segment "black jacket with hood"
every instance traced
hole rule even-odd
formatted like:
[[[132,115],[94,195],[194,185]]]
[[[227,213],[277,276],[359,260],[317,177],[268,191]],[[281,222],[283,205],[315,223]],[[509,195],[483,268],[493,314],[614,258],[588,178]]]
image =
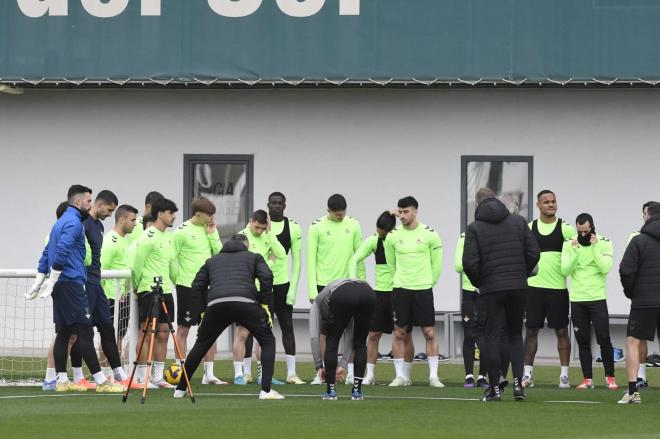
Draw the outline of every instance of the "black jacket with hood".
[[[527,288],[527,279],[532,273],[540,258],[540,249],[524,218],[516,214],[511,214],[503,203],[493,197],[483,201],[477,208],[475,214],[475,221],[468,226],[465,237],[463,260],[464,272],[481,294],[503,291],[523,290]]]
[[[619,272],[624,293],[632,301],[631,308],[660,308],[660,215],[655,215],[646,222],[640,233],[631,240],[625,252],[619,268]]]

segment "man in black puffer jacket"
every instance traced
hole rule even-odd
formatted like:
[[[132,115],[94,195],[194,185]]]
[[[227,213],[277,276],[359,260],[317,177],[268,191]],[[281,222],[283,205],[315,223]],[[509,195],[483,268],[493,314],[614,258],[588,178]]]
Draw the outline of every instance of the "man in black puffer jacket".
[[[258,399],[284,399],[282,395],[271,389],[271,382],[274,368],[275,352],[275,339],[271,329],[272,322],[268,308],[272,303],[273,274],[261,255],[248,251],[248,238],[242,234],[237,234],[223,247],[219,254],[207,260],[195,277],[191,289],[193,305],[204,312],[202,321],[198,329],[197,339],[185,362],[186,373],[191,377],[205,354],[225,329],[232,323],[237,323],[247,328],[258,341],[262,349],[262,365],[263,369],[262,390]],[[182,379],[175,392],[175,398],[185,397],[187,385]],[[255,285],[255,280],[259,281],[259,293]]]
[[[636,386],[639,363],[639,354],[640,340],[653,340],[657,329],[660,336],[660,203],[652,203],[647,209],[649,219],[642,228],[640,234],[632,238],[626,250],[620,265],[619,272],[625,296],[632,300],[627,331],[627,346],[628,352],[626,358],[629,385],[628,390],[618,403],[642,403]]]
[[[465,237],[463,260],[464,271],[479,293],[476,306],[475,321],[479,333],[477,343],[481,350],[481,357],[488,369],[490,388],[486,390],[483,401],[501,401],[501,389],[498,385],[501,367],[500,351],[503,335],[507,335],[514,381],[514,398],[521,401],[525,396],[521,383],[524,366],[522,330],[527,279],[533,272],[540,257],[540,249],[524,218],[516,214],[510,214],[505,205],[495,198],[495,194],[490,188],[481,188],[476,195],[477,208],[475,214],[475,221],[468,226]]]

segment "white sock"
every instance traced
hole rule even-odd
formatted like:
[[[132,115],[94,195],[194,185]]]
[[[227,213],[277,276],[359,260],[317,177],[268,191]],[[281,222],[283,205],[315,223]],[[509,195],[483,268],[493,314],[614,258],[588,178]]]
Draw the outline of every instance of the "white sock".
[[[525,365],[524,368],[524,376],[529,377],[531,378],[533,373],[533,366],[529,365]]]
[[[112,369],[109,367],[102,367],[101,371],[106,375],[106,377],[112,376]]]
[[[147,370],[147,365],[139,364],[138,366],[137,364],[136,377],[136,381],[141,384],[145,382],[146,378]]]
[[[176,363],[179,367],[180,369],[182,366],[182,362],[181,360],[177,358],[175,361],[176,361]]]
[[[97,385],[102,385],[108,381],[107,378],[107,376],[101,371],[94,374],[93,373],[94,380]]]
[[[235,378],[242,376],[243,376],[243,362],[241,361],[235,361],[233,362],[235,374]]]
[[[428,358],[429,370],[429,378],[438,378],[438,366],[439,360],[438,356],[432,356]]]
[[[158,362],[154,361],[153,364],[154,369],[153,376],[153,381],[156,382],[163,381],[164,379],[164,374],[163,376],[164,368],[164,362]]]
[[[638,378],[641,378],[646,381],[647,380],[646,371],[646,364],[640,364],[637,375]]]
[[[73,373],[73,382],[78,382],[83,379],[84,379],[84,376],[82,367],[74,367],[73,369],[72,367]]]
[[[287,377],[297,376],[296,369],[296,357],[293,355],[285,355],[287,367]]]
[[[375,374],[375,366],[377,366],[373,363],[367,363],[366,368],[366,375],[368,379],[373,379]]]
[[[127,379],[128,377],[122,366],[119,367],[112,370],[115,380],[119,381],[123,381]]]
[[[57,373],[57,382],[60,383],[65,383],[69,381],[68,376],[66,372],[61,372]]]
[[[354,376],[354,363],[348,363],[347,370],[347,376]]]
[[[50,382],[57,379],[57,374],[55,368],[47,368],[46,371],[45,381]]]
[[[252,375],[252,357],[248,357],[250,358],[244,358],[243,363],[244,374],[248,375]]]
[[[477,381],[478,380],[485,379],[485,376],[481,375],[478,375]]]
[[[212,361],[208,362],[204,362],[204,373],[207,378],[214,378],[214,363],[215,362]]]
[[[474,379],[474,378],[473,374],[467,374],[465,378],[466,380],[470,378]]]
[[[408,379],[409,381],[411,378],[411,371],[413,366],[413,362],[404,362],[404,377]]]
[[[569,368],[569,366],[561,366],[560,369],[560,377],[564,377],[568,378]]]
[[[404,365],[404,359],[402,358],[394,358],[393,361],[396,377],[400,377],[405,378]]]

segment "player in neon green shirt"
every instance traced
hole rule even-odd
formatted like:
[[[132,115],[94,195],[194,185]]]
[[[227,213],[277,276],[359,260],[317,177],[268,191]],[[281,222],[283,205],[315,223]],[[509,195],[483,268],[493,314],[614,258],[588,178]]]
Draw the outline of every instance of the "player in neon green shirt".
[[[541,252],[537,275],[529,278],[526,305],[525,361],[524,374],[522,381],[523,387],[533,387],[532,377],[534,360],[538,346],[538,334],[547,319],[548,327],[554,329],[557,339],[557,346],[561,365],[559,383],[559,388],[570,388],[568,376],[571,346],[571,342],[568,330],[569,296],[566,284],[566,279],[561,270],[561,258],[564,241],[576,235],[575,229],[556,216],[557,210],[557,202],[555,194],[549,190],[543,190],[537,194],[537,206],[540,215],[529,226],[539,245]]]
[[[279,242],[277,238],[271,231],[271,224],[267,213],[263,210],[258,210],[252,213],[249,225],[240,232],[248,237],[248,250],[253,253],[259,254],[264,258],[271,271],[276,261],[287,257],[285,249]],[[246,328],[242,326],[238,326],[236,330],[233,345],[233,357],[235,377],[234,378],[234,384],[240,385],[247,384],[252,381],[251,365],[253,340]],[[276,385],[284,383],[274,378],[271,383]],[[257,349],[257,358],[260,359],[260,351]],[[259,359],[259,376],[262,374]],[[274,305],[271,303],[268,307],[272,310]]]
[[[306,268],[309,300],[313,302],[319,292],[332,281],[348,277],[349,263],[355,252],[360,246],[362,242],[362,233],[360,225],[356,219],[346,216],[347,203],[342,194],[334,194],[328,198],[327,207],[327,215],[313,222],[308,230],[307,249],[307,264]],[[362,280],[366,278],[364,263],[359,263],[357,271],[358,278]],[[346,383],[352,383],[353,362],[349,362]],[[317,374],[311,384],[322,384],[322,378]],[[320,343],[323,355],[325,346],[325,336],[321,335]]]
[[[150,312],[153,298],[151,291],[155,276],[163,279],[163,298],[171,319],[175,317],[174,302],[172,296],[172,283],[176,283],[177,268],[174,250],[174,239],[167,229],[173,226],[178,208],[171,200],[162,198],[155,201],[151,207],[151,213],[155,220],[154,225],[146,229],[137,241],[132,270],[133,283],[138,294],[138,304],[140,324],[142,331]],[[163,388],[174,388],[163,378],[164,362],[166,357],[169,329],[165,314],[161,310],[158,320],[158,332],[154,348],[154,364],[153,385]],[[146,379],[146,364],[147,348],[146,342],[138,356],[137,383],[143,383]]]
[[[130,241],[136,242],[142,234],[148,227],[145,227],[144,220],[144,216],[151,216],[151,209],[152,205],[157,199],[164,198],[163,195],[155,191],[151,191],[153,192],[149,192],[145,198],[145,202],[144,211],[143,215],[137,217],[136,226],[129,236]]]
[[[173,234],[174,242],[174,252],[178,265],[176,288],[177,300],[177,322],[176,339],[184,357],[187,351],[187,340],[191,326],[197,325],[200,321],[200,310],[192,308],[192,293],[191,286],[194,279],[200,269],[209,258],[219,253],[222,247],[219,234],[214,218],[216,208],[210,200],[204,197],[198,197],[191,202],[192,217],[178,227]],[[204,357],[204,373],[201,384],[210,384],[221,385],[227,383],[217,378],[214,374],[214,359],[217,348],[215,342]]]
[[[395,214],[385,210],[379,217],[376,223],[376,233],[365,239],[352,258],[349,265],[349,278],[357,278],[358,265],[373,253],[375,257],[375,285],[376,305],[371,319],[367,344],[367,354],[366,375],[362,383],[364,385],[375,385],[375,370],[379,349],[379,342],[383,333],[391,334],[393,329],[391,298],[394,274],[392,267],[387,264],[384,248],[384,242],[386,237],[394,228],[396,224]]]
[[[387,262],[394,270],[392,305],[394,320],[394,329],[393,352],[396,377],[389,386],[406,386],[411,381],[405,373],[404,359],[406,333],[415,326],[420,326],[426,340],[426,349],[429,365],[429,386],[434,387],[444,387],[438,376],[439,349],[435,329],[435,312],[432,288],[436,283],[441,273],[442,261],[442,243],[436,231],[417,220],[418,202],[413,196],[401,198],[397,204],[401,225],[387,236],[384,247]]]
[[[274,281],[273,287],[274,303],[274,312],[277,318],[282,334],[282,342],[285,352],[285,357],[287,365],[287,384],[304,384],[305,382],[298,377],[296,370],[296,347],[292,316],[301,270],[302,234],[301,225],[283,215],[286,208],[286,196],[280,192],[274,192],[269,195],[267,205],[271,228],[270,233],[274,235],[287,253],[287,257],[277,259],[272,266]],[[291,256],[291,264],[288,257],[289,252]]]
[[[577,389],[581,390],[594,388],[593,379],[591,343],[591,325],[595,328],[596,338],[599,345],[606,377],[606,385],[609,390],[618,390],[614,375],[613,347],[611,342],[609,328],[609,316],[606,297],[606,277],[612,267],[613,247],[611,241],[604,237],[596,234],[595,224],[591,215],[583,213],[576,218],[577,236],[565,241],[561,257],[561,266],[562,274],[571,277],[570,299],[571,303],[571,315],[575,336],[578,344],[580,361],[584,379]]]
[[[487,370],[483,361],[480,361],[478,378],[475,383],[473,372],[475,357],[476,334],[475,333],[476,329],[474,321],[474,314],[476,299],[477,298],[476,289],[464,273],[462,260],[464,249],[465,233],[462,233],[458,240],[456,248],[454,265],[456,272],[461,273],[461,312],[463,332],[463,357],[466,376],[464,383],[464,388],[473,388],[475,387],[486,388],[490,387],[485,377]]]

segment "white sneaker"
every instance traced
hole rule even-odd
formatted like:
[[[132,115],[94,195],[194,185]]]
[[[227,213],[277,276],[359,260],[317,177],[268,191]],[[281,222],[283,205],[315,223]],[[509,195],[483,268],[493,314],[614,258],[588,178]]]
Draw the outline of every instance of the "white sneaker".
[[[147,384],[147,388],[150,389],[157,389],[160,388],[156,385],[150,380],[149,380]],[[136,383],[139,388],[143,388],[144,384],[144,382],[141,382],[135,381],[135,385]]]
[[[187,391],[183,390],[177,390],[179,389],[175,390],[173,397],[176,398],[183,398],[187,395]]]
[[[375,379],[372,375],[371,377],[367,377],[363,379],[362,385],[375,385]]]
[[[401,387],[409,385],[407,379],[403,377],[398,376],[387,386],[394,387]]]
[[[313,385],[321,385],[325,383],[325,381],[321,379],[320,375],[317,373],[314,378],[311,382],[310,384]]]
[[[306,384],[305,382],[296,375],[292,375],[288,377],[287,378],[286,383],[289,384],[299,385]]]
[[[625,390],[623,397],[617,402],[620,404],[626,404],[630,403],[635,404],[641,404],[641,399],[640,394],[636,391],[633,395],[629,395],[627,390],[626,392]]]
[[[405,386],[412,386],[413,383],[411,379],[407,377],[403,380],[405,380]]]
[[[205,384],[218,385],[226,385],[229,383],[224,381],[223,381],[214,376],[208,377],[204,375],[202,380],[202,384],[207,385]]]
[[[562,389],[566,389],[571,387],[569,382],[569,378],[567,377],[560,377],[559,388]]]
[[[245,373],[244,376],[244,380],[246,384],[250,384],[253,383],[253,379],[251,374],[249,373]]]
[[[269,392],[261,391],[259,397],[260,400],[280,400],[285,398],[285,397],[274,390],[270,389],[272,390]]]
[[[534,383],[531,376],[523,376],[521,384],[522,384],[523,388],[532,388],[534,387]]]
[[[156,387],[154,388],[159,388],[172,389],[176,387],[164,380],[156,380],[158,381],[154,381],[151,383],[149,384],[153,384]],[[151,388],[153,387],[148,387]]]
[[[438,377],[432,377],[430,378],[429,379],[429,386],[431,387],[440,388],[444,388],[445,386],[440,380]]]
[[[347,376],[344,383],[346,385],[353,385],[354,380],[354,376],[352,375],[347,375]]]

